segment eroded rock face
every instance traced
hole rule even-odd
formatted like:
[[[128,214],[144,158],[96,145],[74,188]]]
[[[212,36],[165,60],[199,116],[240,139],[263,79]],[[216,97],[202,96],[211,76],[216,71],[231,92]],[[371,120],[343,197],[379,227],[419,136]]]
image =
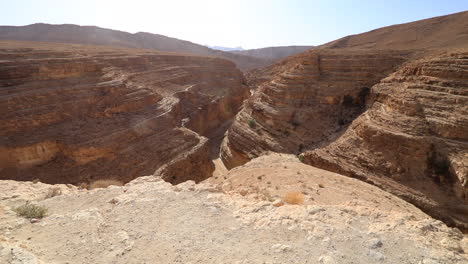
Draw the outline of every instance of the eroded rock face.
[[[249,160],[270,151],[285,153],[299,153],[325,139],[341,129],[363,111],[367,94],[370,88],[401,64],[408,53],[402,52],[378,51],[367,52],[351,51],[313,50],[291,58],[275,66],[262,71],[257,71],[257,79],[252,75],[248,83],[260,85],[254,95],[248,100],[243,109],[237,116],[235,121],[223,143],[221,157],[228,168],[232,168],[243,164]]]
[[[434,56],[410,63],[383,80],[372,88],[368,111],[364,113],[336,140],[327,145],[305,153],[305,162],[314,166],[348,175],[370,180],[388,190],[414,203],[434,215],[451,223],[466,227],[468,222],[468,53],[466,50]]]
[[[16,42],[0,42],[0,179],[31,180],[37,178],[44,182],[55,183],[75,183],[91,181],[97,178],[110,178],[128,181],[141,175],[152,174],[158,169],[175,161],[184,162],[184,178],[178,179],[180,173],[168,169],[178,167],[173,165],[164,170],[172,181],[179,182],[186,179],[186,175],[193,175],[190,179],[198,181],[210,176],[213,169],[207,149],[208,139],[202,136],[235,115],[241,103],[248,95],[248,89],[244,84],[242,73],[230,62],[222,59],[134,50],[52,44],[35,44]],[[196,168],[197,173],[187,174],[192,168]]]

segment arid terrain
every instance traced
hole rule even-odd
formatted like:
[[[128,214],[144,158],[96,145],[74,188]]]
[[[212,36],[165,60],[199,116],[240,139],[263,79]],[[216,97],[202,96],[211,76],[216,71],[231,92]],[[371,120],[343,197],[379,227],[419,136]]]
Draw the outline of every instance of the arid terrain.
[[[122,187],[113,186],[104,189],[82,190],[70,185],[52,185],[3,181],[0,187],[1,211],[0,262],[5,263],[203,263],[443,263],[463,263],[467,258],[468,240],[461,232],[431,218],[410,204],[373,186],[360,181],[304,165],[294,156],[273,155],[261,157],[226,174],[227,180],[221,185],[206,183],[196,184],[191,181],[174,186],[154,176],[139,178]],[[49,208],[49,216],[35,224],[17,217],[10,209],[28,200]],[[281,198],[288,192],[304,192],[304,204],[282,204]],[[63,194],[50,198],[46,198],[50,188],[59,188]]]
[[[233,52],[215,51],[200,45],[149,33],[130,33],[94,27],[39,24],[21,27],[0,27],[0,230],[0,263],[24,264],[95,263],[352,263],[465,264],[468,258],[468,11],[456,14],[396,25],[342,38],[316,47],[279,47]]]

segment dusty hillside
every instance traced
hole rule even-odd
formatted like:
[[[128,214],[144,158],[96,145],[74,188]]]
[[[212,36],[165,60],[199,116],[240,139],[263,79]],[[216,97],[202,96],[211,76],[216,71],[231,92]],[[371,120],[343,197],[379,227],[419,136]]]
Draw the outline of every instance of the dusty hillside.
[[[294,156],[273,156],[260,158],[226,175],[228,182],[221,186],[204,183],[198,185],[188,182],[174,186],[155,177],[144,177],[135,180],[125,186],[87,191],[64,185],[52,186],[62,190],[64,194],[44,199],[52,185],[3,181],[0,185],[0,262],[5,263],[233,263],[413,263],[421,264],[436,263],[463,263],[467,261],[468,240],[458,230],[446,227],[442,222],[432,219],[413,206],[375,187],[362,182],[301,164]],[[273,189],[279,182],[277,177],[281,177],[281,190],[301,188],[305,194],[305,203],[299,205],[285,204],[281,206],[274,200],[270,201],[261,190]],[[38,222],[26,220],[15,215],[12,209],[22,204],[26,199],[49,208],[49,215]]]
[[[167,52],[189,53],[206,56],[213,56],[227,59],[233,61],[242,71],[265,66],[271,63],[271,61],[263,59],[225,52],[211,49],[191,42],[168,37],[161,35],[142,32],[133,34],[121,31],[107,29],[91,26],[81,26],[68,24],[58,25],[44,24],[40,23],[26,26],[0,26],[0,40],[35,41],[68,43],[92,45],[100,45],[144,49],[150,49]]]
[[[440,218],[452,218],[446,220],[468,226],[468,65],[468,51],[447,53],[410,63],[383,80],[372,88],[368,110],[352,123],[348,129],[334,141],[305,153],[305,163],[349,175],[380,182],[381,177],[386,177],[411,187],[415,191],[399,190],[385,182],[379,184],[424,208]]]
[[[309,49],[313,48],[313,46],[282,46],[278,47],[269,47],[265,48],[255,49],[236,51],[230,51],[234,53],[254,57],[265,59],[273,61],[279,60],[296,54],[301,53]]]
[[[449,48],[466,47],[468,40],[468,11],[459,13],[426,19],[409,23],[384,27],[360,34],[347,36],[323,45],[319,48],[332,48],[336,49],[345,48],[370,49],[420,49]]]
[[[0,179],[30,180],[37,179],[51,183],[69,183],[78,184],[104,178],[111,178],[128,181],[141,175],[150,174],[157,170],[172,182],[179,182],[190,179],[198,181],[209,177],[214,168],[209,156],[210,142],[204,135],[209,135],[220,128],[235,115],[243,100],[249,95],[241,72],[229,61],[217,58],[154,52],[146,50],[114,49],[88,46],[21,42],[0,42]]]

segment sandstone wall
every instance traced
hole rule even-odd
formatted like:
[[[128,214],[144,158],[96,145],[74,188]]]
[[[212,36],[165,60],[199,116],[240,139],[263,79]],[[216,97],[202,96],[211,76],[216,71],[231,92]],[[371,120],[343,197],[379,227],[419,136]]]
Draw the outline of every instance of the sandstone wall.
[[[336,140],[326,145],[305,153],[305,162],[311,165],[372,181],[386,189],[416,204],[430,213],[451,223],[466,227],[468,222],[468,55],[466,51],[446,53],[409,63],[373,87],[368,110],[364,113]],[[404,189],[400,184],[409,187]]]
[[[0,179],[30,180],[37,179],[51,183],[74,183],[87,182],[99,178],[111,178],[128,181],[138,176],[152,174],[159,168],[177,159],[192,159],[188,164],[199,164],[195,167],[188,165],[184,172],[194,169],[200,170],[192,179],[198,181],[211,175],[213,168],[208,154],[204,153],[208,140],[203,135],[235,115],[241,103],[248,95],[248,89],[244,84],[242,73],[229,61],[213,58],[133,50],[53,44],[35,44],[0,41]],[[167,172],[177,179],[178,172]],[[208,110],[210,115],[204,116]]]
[[[313,50],[306,53],[296,56],[263,71],[257,71],[258,79],[254,80],[250,77],[249,83],[260,84],[254,94],[244,106],[243,110],[238,114],[235,121],[223,143],[221,156],[227,167],[231,168],[242,164],[253,158],[270,151],[285,153],[299,153],[324,140],[341,129],[363,111],[366,95],[370,87],[382,79],[404,61],[407,53],[403,52],[379,51],[366,52],[347,51]]]

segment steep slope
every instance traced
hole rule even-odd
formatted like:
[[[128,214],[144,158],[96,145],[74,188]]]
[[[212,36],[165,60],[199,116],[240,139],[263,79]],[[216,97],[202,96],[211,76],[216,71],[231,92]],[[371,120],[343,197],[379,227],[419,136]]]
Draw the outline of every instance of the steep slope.
[[[319,50],[313,50],[291,58],[277,65],[273,70],[272,80],[259,86],[254,94],[245,104],[223,142],[221,157],[228,168],[238,166],[269,151],[285,153],[299,153],[311,146],[326,139],[332,134],[340,130],[362,112],[367,92],[370,87],[378,82],[405,60],[407,53],[399,52],[370,52]]]
[[[329,170],[352,176],[370,180],[416,204],[440,218],[463,225],[468,228],[468,72],[468,50],[434,56],[408,64],[373,87],[368,110],[357,119],[352,124],[337,140],[311,151],[305,153],[305,162]],[[387,182],[388,179],[409,186],[411,190],[403,190]]]
[[[44,24],[40,23],[26,26],[0,26],[0,40],[38,41],[45,42],[55,42],[94,45],[100,45],[144,49],[150,49],[167,52],[190,53],[199,55],[221,57],[232,61],[242,70],[246,70],[269,65],[270,61],[252,57],[235,54],[211,49],[207,47],[190,42],[160,35],[142,32],[131,34],[126,32],[101,28],[92,26],[81,26],[69,24],[59,25]]]
[[[427,49],[456,47],[466,47],[468,40],[468,11],[459,13],[426,19],[409,23],[384,27],[360,34],[347,36],[323,45],[319,48],[332,48],[336,49],[343,48],[374,49]]]
[[[274,156],[260,158],[230,173],[228,178],[232,183],[223,190],[218,186],[205,183],[197,184],[189,182],[174,186],[156,177],[141,177],[124,186],[88,191],[69,186],[26,182],[0,181],[0,262],[5,263],[232,263],[436,263],[452,264],[466,262],[468,249],[467,238],[457,229],[449,228],[439,221],[432,219],[410,204],[369,184],[301,164],[293,157],[283,157]],[[281,186],[295,188],[296,184],[307,190],[306,203],[299,205],[286,204],[282,206],[268,200],[259,192],[253,189],[273,189],[266,181],[277,177],[258,179],[266,170],[288,182]],[[37,222],[17,217],[12,209],[26,201],[45,206],[49,209],[49,216]],[[46,199],[47,193],[52,188],[60,188],[64,194]],[[240,178],[252,175],[247,182]],[[323,188],[318,187],[316,183],[323,183]],[[246,184],[239,187],[238,180]]]
[[[230,51],[233,53],[269,60],[274,61],[282,59],[296,54],[301,53],[309,49],[313,48],[313,46],[282,46],[278,47],[271,47],[255,49],[246,50]]]
[[[190,179],[199,181],[210,176],[214,168],[209,156],[209,140],[202,136],[221,126],[235,115],[243,100],[248,97],[248,89],[243,83],[242,73],[231,62],[216,58],[153,52],[146,50],[137,50],[44,43],[12,42],[0,42],[0,179],[30,180],[37,179],[51,183],[80,183],[106,178],[117,179],[126,182],[140,175],[151,174],[156,170],[168,180],[175,183]]]

